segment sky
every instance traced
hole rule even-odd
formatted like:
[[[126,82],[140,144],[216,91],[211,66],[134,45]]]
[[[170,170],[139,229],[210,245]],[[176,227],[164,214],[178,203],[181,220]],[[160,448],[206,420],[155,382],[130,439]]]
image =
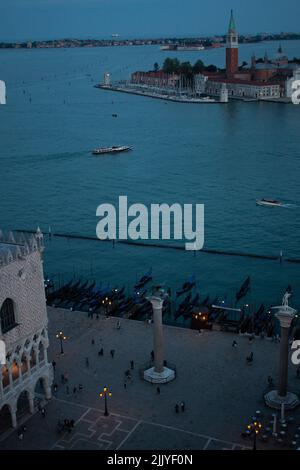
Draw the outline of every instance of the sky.
[[[114,33],[118,33],[122,38],[144,37],[224,34],[228,25],[230,9],[234,10],[239,33],[274,32],[289,31],[300,32],[299,16],[300,12],[300,0],[222,0],[215,0],[211,1],[203,0],[0,0],[0,40],[28,40],[69,37],[85,38],[90,37],[101,38],[107,37]]]

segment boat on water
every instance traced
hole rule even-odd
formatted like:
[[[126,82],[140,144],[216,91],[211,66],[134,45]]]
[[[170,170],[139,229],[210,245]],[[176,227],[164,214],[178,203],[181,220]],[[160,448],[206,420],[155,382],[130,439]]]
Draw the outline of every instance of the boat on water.
[[[94,149],[92,152],[93,155],[99,155],[115,153],[126,152],[132,150],[132,147],[128,146],[113,146],[111,147],[106,147]]]
[[[271,207],[282,206],[282,204],[281,202],[277,200],[267,199],[256,200],[256,204],[260,206],[267,206]]]

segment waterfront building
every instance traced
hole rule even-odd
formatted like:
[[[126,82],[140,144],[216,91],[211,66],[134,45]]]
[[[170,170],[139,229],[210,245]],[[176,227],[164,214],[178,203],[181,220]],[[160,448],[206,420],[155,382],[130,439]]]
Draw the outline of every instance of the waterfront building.
[[[17,427],[25,414],[34,412],[35,407],[40,403],[51,398],[51,387],[53,371],[52,365],[48,363],[47,350],[49,345],[47,327],[48,322],[46,306],[42,258],[43,250],[43,236],[39,228],[35,235],[30,235],[22,233],[15,233],[3,234],[0,230],[0,339],[5,343],[6,357],[6,362],[2,367],[0,385],[0,432],[10,427]]]
[[[178,85],[180,80],[180,76],[176,74],[169,74],[162,71],[153,71],[147,72],[137,71],[131,75],[131,83],[137,85],[143,85],[156,87],[169,88],[174,88]]]
[[[286,96],[291,99],[293,92],[293,83],[296,81],[300,81],[300,66],[299,66],[294,69],[292,77],[288,78],[286,82]]]

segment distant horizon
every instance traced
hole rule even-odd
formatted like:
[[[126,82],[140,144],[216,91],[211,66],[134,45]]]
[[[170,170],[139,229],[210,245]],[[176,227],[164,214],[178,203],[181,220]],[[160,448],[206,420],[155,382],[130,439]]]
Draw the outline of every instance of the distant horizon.
[[[224,35],[227,31],[231,9],[233,9],[237,27],[239,34],[257,34],[256,31],[274,31],[273,35],[282,32],[299,31],[298,15],[299,7],[298,0],[286,0],[283,9],[281,0],[252,0],[250,7],[245,0],[217,0],[213,3],[203,4],[196,0],[131,0],[43,0],[11,0],[5,4],[0,1],[0,40],[6,42],[12,42],[59,39],[64,38],[85,38],[106,39],[116,32],[123,39],[173,37],[195,37],[219,35]]]
[[[83,35],[79,36],[71,35],[51,36],[45,37],[9,38],[2,38],[0,35],[0,42],[7,43],[17,43],[41,41],[64,40],[116,40],[114,41],[123,40],[143,40],[171,39],[176,38],[176,39],[193,38],[210,38],[220,36],[224,36],[227,32],[219,33],[193,33],[179,34],[171,33],[147,35],[122,35],[117,32],[101,36],[91,35]],[[287,34],[300,34],[300,30],[296,31],[269,31],[247,32],[239,32],[239,36],[252,36],[264,34],[272,35]],[[119,37],[113,37],[112,34],[119,34]]]

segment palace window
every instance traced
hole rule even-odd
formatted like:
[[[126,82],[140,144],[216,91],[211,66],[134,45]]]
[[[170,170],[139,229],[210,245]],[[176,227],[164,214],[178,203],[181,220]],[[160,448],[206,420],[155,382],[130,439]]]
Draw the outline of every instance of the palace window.
[[[14,307],[13,302],[11,299],[7,298],[2,305],[0,312],[1,330],[3,335],[4,334],[5,334],[16,326],[17,326],[15,319]]]

